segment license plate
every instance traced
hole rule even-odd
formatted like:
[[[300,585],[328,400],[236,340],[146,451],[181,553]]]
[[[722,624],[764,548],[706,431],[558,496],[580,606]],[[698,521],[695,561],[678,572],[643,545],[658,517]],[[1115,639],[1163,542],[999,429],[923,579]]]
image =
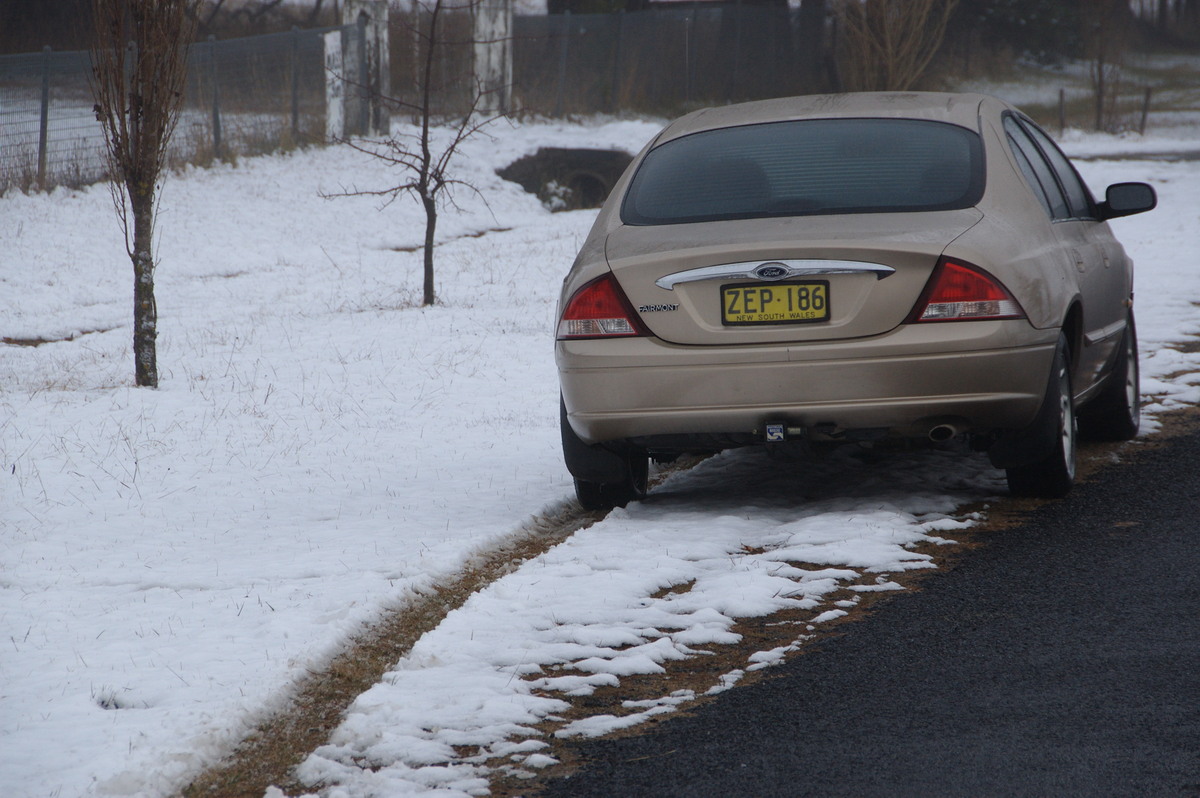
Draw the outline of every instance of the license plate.
[[[829,283],[824,281],[809,282],[733,285],[722,287],[722,320],[725,325],[757,325],[813,322],[827,320],[830,316]]]

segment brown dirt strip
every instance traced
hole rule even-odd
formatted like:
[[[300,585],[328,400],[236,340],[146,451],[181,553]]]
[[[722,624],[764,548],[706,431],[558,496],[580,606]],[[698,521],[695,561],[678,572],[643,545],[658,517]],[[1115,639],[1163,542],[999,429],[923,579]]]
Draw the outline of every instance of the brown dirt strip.
[[[352,701],[376,683],[406,654],[421,636],[435,628],[447,614],[461,605],[474,593],[601,518],[601,514],[574,509],[557,515],[537,518],[521,532],[473,558],[471,564],[453,580],[438,585],[396,609],[364,635],[349,641],[344,650],[323,668],[309,673],[291,692],[283,707],[258,724],[224,763],[201,774],[181,793],[186,798],[261,798],[268,787],[274,784],[299,794],[307,790],[291,781],[291,771],[328,739]]]

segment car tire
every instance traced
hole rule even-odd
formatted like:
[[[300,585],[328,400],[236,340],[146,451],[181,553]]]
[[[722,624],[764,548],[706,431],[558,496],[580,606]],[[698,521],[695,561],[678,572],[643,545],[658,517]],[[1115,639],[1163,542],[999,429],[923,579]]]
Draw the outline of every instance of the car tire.
[[[1088,439],[1100,441],[1121,441],[1133,439],[1138,433],[1140,426],[1140,399],[1138,349],[1133,313],[1131,311],[1115,365],[1101,394],[1079,412],[1080,433]]]
[[[585,510],[606,510],[625,505],[644,496],[647,489],[649,462],[648,454],[643,450],[623,444],[588,444],[578,437],[569,422],[565,405],[560,396],[560,427],[564,460],[573,477],[577,498]]]
[[[1060,335],[1042,408],[1037,417],[1045,423],[1041,434],[1047,436],[1043,443],[1050,453],[1037,461],[1006,468],[1007,480],[1011,494],[1018,497],[1059,498],[1069,493],[1074,482],[1076,467],[1077,428],[1070,372],[1070,358],[1066,338]]]
[[[645,453],[630,451],[625,458],[628,465],[626,478],[620,482],[602,483],[583,480],[576,478],[574,482],[577,498],[583,508],[590,511],[605,511],[619,506],[623,507],[630,502],[643,498],[647,490],[649,459]]]

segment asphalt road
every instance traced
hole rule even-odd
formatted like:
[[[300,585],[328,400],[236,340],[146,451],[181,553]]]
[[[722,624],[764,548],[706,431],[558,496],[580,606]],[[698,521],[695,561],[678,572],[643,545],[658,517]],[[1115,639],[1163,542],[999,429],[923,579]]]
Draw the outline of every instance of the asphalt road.
[[[898,597],[839,636],[781,666],[773,678],[733,690],[687,714],[672,718],[637,736],[585,743],[586,767],[547,786],[543,796],[943,796],[1200,796],[1200,432],[1193,432],[1104,471],[1062,501],[1043,506],[1022,526],[989,534],[989,545],[969,553],[957,567],[929,578],[918,592]]]

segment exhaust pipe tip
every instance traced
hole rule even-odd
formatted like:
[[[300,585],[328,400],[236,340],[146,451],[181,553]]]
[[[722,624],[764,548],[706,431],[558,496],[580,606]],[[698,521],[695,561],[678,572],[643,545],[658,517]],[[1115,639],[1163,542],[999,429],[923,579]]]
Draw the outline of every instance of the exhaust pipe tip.
[[[932,427],[928,433],[928,436],[931,441],[938,443],[950,440],[960,434],[960,430],[957,426],[946,423],[942,423]]]

